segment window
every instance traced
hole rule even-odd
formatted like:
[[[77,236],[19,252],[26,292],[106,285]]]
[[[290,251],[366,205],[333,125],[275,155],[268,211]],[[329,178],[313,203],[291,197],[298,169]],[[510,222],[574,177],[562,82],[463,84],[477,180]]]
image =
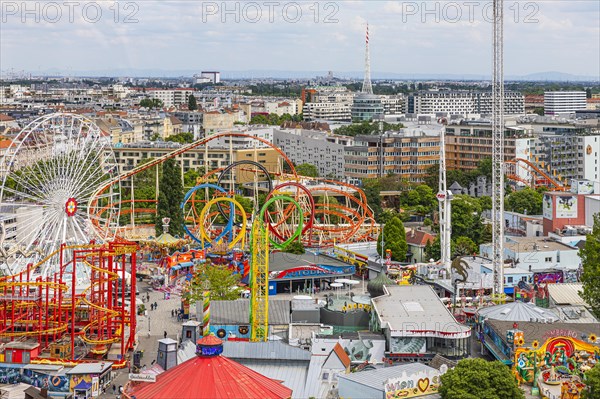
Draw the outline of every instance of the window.
[[[193,332],[189,330],[187,331],[186,332],[186,338],[191,338],[191,333]]]
[[[546,257],[545,260],[546,263],[551,263],[552,261],[552,257]]]
[[[509,277],[507,277],[507,282],[509,283],[513,283],[513,277],[511,276]]]
[[[322,380],[327,381],[328,381],[329,377],[329,373],[328,372],[324,372],[322,376]]]

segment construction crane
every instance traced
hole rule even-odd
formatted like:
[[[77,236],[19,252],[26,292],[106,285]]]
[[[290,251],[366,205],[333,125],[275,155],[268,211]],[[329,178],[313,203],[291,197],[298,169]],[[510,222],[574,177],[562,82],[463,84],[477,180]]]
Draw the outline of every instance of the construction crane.
[[[503,219],[504,205],[504,173],[503,169],[504,157],[504,90],[503,67],[503,10],[504,0],[493,0],[493,38],[492,104],[492,222],[493,235],[492,252],[492,262],[494,275],[493,288],[493,295],[500,299],[504,293],[504,223]]]

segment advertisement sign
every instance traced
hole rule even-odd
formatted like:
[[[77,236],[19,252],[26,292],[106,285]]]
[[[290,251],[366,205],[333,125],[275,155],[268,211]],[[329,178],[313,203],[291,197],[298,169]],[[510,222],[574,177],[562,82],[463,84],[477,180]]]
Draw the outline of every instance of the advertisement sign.
[[[156,382],[156,375],[154,374],[138,374],[130,373],[129,376],[129,380],[132,381],[137,381],[153,383]]]
[[[98,397],[100,392],[99,391],[99,378],[97,375],[93,375],[92,378],[92,397]]]
[[[594,186],[593,182],[585,180],[581,180],[577,182],[577,189],[576,193],[578,194],[585,195],[594,194]]]
[[[577,196],[560,196],[556,197],[556,219],[563,218],[577,218]]]
[[[545,194],[543,198],[543,216],[544,218],[552,220],[553,218],[553,207],[552,198],[549,194]]]
[[[318,277],[330,275],[349,274],[355,274],[355,266],[341,266],[319,265],[314,265],[312,266],[303,266],[291,268],[284,271],[271,273],[270,279],[285,279],[311,277]]]
[[[386,399],[407,398],[429,395],[437,393],[440,385],[440,372],[437,370],[426,371],[428,372],[423,371],[409,375],[405,373],[399,378],[388,379],[384,385]]]

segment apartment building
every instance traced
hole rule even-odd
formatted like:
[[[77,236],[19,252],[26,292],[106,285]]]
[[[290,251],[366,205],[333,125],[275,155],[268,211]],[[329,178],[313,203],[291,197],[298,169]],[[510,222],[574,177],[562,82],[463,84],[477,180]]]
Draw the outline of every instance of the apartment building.
[[[409,126],[397,132],[388,132],[379,136],[356,136],[354,145],[345,147],[345,173],[347,177],[357,179],[377,178],[390,173],[397,174],[414,183],[423,183],[428,168],[439,163],[440,151],[440,137],[441,125],[433,124],[431,125],[417,125]]]
[[[462,91],[421,91],[409,95],[407,101],[407,112],[414,114],[427,114],[446,113],[450,115],[463,115],[465,116],[473,114],[487,115],[492,113],[492,92]],[[518,115],[525,114],[524,96],[521,93],[512,91],[506,91],[505,96],[504,109],[505,115]]]
[[[188,103],[188,99],[190,95],[194,95],[195,91],[194,89],[180,88],[170,89],[166,90],[160,89],[146,89],[145,92],[148,97],[154,99],[158,99],[162,101],[164,106],[167,107],[177,106]]]
[[[579,110],[584,110],[587,108],[586,95],[586,91],[551,91],[544,93],[544,111],[545,115],[554,116],[564,114],[572,114]]]
[[[245,134],[266,140],[282,150],[291,161],[296,165],[307,163],[314,165],[317,169],[320,177],[332,177],[338,179],[344,179],[344,149],[346,145],[352,144],[352,138],[344,136],[330,135],[318,130],[294,129],[283,130],[271,127],[244,131]],[[222,137],[215,140],[210,144],[226,148],[230,147],[240,149],[249,148],[268,148],[265,144],[247,137]]]
[[[491,122],[480,120],[478,121],[462,121],[457,124],[451,124],[445,127],[445,138],[446,164],[448,169],[473,170],[477,168],[481,160],[492,157],[492,131]],[[506,161],[516,158],[517,146],[522,157],[529,153],[530,142],[532,138],[531,131],[525,128],[513,126],[505,129],[504,152],[504,158]]]
[[[352,106],[354,97],[354,93],[350,92],[346,87],[334,86],[321,86],[317,87],[303,89],[302,94],[303,110],[304,120],[309,121],[317,121],[322,120],[326,121],[349,122],[352,120]]]

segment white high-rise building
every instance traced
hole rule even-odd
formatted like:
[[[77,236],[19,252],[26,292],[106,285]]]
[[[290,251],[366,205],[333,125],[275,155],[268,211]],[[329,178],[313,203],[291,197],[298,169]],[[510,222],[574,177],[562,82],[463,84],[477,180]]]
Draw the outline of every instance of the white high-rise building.
[[[552,91],[544,93],[544,105],[545,115],[550,115],[571,114],[578,110],[585,110],[587,106],[586,99],[586,91]]]

